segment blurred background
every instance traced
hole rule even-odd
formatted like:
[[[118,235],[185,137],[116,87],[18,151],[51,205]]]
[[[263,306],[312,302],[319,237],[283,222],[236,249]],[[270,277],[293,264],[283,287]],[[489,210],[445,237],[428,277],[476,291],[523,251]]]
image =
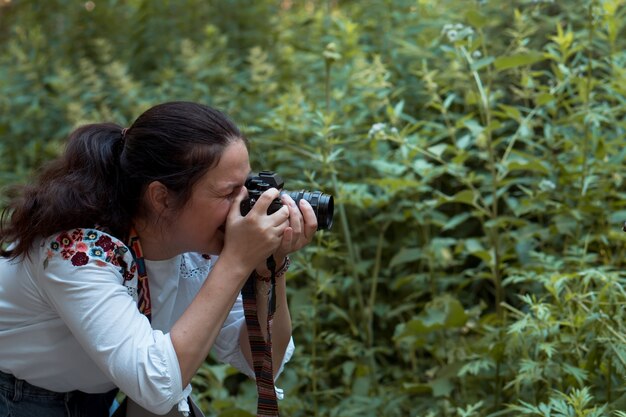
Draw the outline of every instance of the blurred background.
[[[36,168],[59,153],[69,132],[83,123],[109,121],[128,126],[146,108],[169,99],[198,101],[225,110],[250,138],[253,168],[279,171],[290,190],[318,190],[335,195],[335,225],[295,259],[287,278],[297,351],[277,383],[285,390],[281,416],[625,416],[626,340],[624,274],[625,237],[620,226],[626,218],[625,175],[626,49],[624,0],[351,0],[94,0],[0,0],[0,187],[26,181]],[[196,396],[209,416],[252,416],[257,395],[253,382],[209,358],[194,380]]]

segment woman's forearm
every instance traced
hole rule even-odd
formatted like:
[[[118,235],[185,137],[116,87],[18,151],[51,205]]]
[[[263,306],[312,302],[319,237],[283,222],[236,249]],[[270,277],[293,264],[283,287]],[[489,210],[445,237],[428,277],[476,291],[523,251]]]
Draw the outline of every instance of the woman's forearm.
[[[273,373],[275,377],[280,368],[286,350],[292,335],[292,326],[290,314],[287,301],[285,276],[277,280],[275,289],[276,293],[276,311],[274,315],[271,331],[272,341],[272,353]]]
[[[208,355],[249,273],[242,265],[220,258],[217,262],[192,303],[172,327],[170,334],[173,345],[177,355],[183,383],[183,387],[187,385]]]

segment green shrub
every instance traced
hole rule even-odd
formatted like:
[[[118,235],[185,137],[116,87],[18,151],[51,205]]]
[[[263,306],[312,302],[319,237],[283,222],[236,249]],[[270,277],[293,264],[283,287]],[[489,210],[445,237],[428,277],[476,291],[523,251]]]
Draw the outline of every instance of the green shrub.
[[[620,229],[625,216],[623,184],[626,87],[623,0],[550,1],[546,0],[487,1],[447,0],[308,1],[152,2],[145,0],[95,2],[94,9],[58,0],[54,2],[5,2],[0,11],[0,183],[24,181],[35,166],[55,154],[73,125],[105,119],[124,123],[155,102],[176,99],[199,100],[225,109],[243,126],[252,143],[253,167],[280,171],[290,189],[317,189],[336,196],[335,226],[295,259],[288,281],[297,352],[278,383],[287,391],[280,410],[287,416],[349,416],[622,415],[625,365],[623,307],[624,238]],[[209,360],[195,380],[204,406],[214,415],[246,415],[254,410],[254,384]]]

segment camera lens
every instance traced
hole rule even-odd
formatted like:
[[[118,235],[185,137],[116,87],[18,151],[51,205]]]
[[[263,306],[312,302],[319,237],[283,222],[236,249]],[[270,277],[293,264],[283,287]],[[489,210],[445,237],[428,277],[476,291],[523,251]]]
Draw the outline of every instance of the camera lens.
[[[308,201],[312,207],[316,216],[318,223],[318,230],[327,230],[331,228],[333,221],[334,207],[334,203],[332,195],[325,194],[319,191],[283,191],[287,194],[298,204],[301,199]]]

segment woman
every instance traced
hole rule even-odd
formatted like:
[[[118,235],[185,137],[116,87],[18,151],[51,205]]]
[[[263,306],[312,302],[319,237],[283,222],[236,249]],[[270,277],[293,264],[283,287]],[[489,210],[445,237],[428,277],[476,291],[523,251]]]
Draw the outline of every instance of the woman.
[[[72,415],[106,416],[118,388],[150,412],[163,414],[175,407],[185,410],[190,380],[212,349],[219,359],[254,377],[240,293],[249,276],[257,277],[256,296],[261,332],[267,337],[265,313],[268,309],[267,258],[272,256],[278,266],[275,291],[276,307],[271,332],[274,377],[293,351],[284,276],[289,254],[309,244],[318,225],[310,204],[303,199],[297,207],[293,199],[270,188],[243,217],[239,206],[248,193],[243,185],[250,171],[246,139],[225,115],[207,106],[184,101],[161,104],[146,111],[127,129],[114,124],[91,124],[73,131],[64,154],[45,168],[34,185],[25,187],[2,214],[0,245],[5,248],[0,259],[0,416],[61,416]],[[275,198],[281,198],[283,206],[269,216],[266,209]]]

